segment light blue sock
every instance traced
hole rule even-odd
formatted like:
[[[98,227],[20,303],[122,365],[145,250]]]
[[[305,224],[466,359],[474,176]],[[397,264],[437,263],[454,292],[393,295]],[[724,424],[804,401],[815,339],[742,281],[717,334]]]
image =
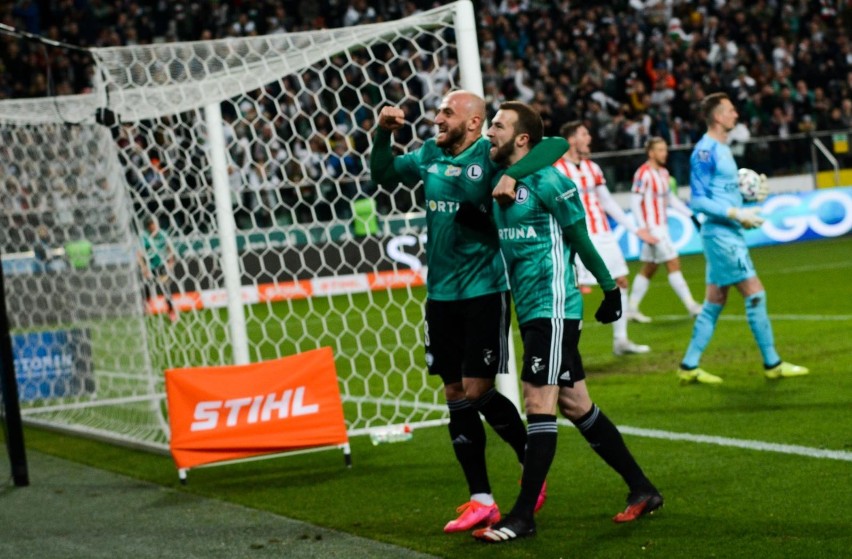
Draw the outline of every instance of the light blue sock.
[[[764,290],[745,298],[746,317],[750,328],[761,352],[765,366],[776,366],[781,360],[775,349],[773,330],[768,315],[766,303],[766,294]]]
[[[682,368],[691,369],[697,367],[700,359],[714,333],[718,318],[723,308],[722,305],[711,303],[705,300],[701,312],[696,318],[691,339],[685,355],[681,363]]]

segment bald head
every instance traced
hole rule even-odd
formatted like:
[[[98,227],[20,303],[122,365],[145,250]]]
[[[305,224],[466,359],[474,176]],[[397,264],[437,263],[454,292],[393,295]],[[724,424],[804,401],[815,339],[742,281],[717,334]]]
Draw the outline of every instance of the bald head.
[[[467,118],[478,117],[484,121],[486,116],[486,103],[481,97],[469,91],[463,90],[458,90],[452,92],[445,96],[445,101],[455,106],[457,111],[466,115]]]
[[[461,152],[482,136],[482,129],[486,114],[486,108],[485,101],[479,96],[471,92],[463,90],[457,90],[446,95],[439,106],[435,121],[438,131],[436,138],[437,145],[455,155]]]

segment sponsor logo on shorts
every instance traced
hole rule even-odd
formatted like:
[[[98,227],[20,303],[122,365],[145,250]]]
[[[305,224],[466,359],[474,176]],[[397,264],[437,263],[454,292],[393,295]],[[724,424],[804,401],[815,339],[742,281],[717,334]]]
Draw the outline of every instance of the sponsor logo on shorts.
[[[543,358],[534,356],[531,360],[531,370],[533,374],[535,374],[546,369],[546,365],[542,364]]]
[[[461,434],[452,440],[452,445],[470,444],[473,442],[463,434]]]
[[[565,371],[559,376],[559,380],[566,381],[571,381],[572,379],[570,372],[571,371]]]
[[[496,361],[496,358],[492,349],[483,349],[483,360],[486,365],[490,365]]]

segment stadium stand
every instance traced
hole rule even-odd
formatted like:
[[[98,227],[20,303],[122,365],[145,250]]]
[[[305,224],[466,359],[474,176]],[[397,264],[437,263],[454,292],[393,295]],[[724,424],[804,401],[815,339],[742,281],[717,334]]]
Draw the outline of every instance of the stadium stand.
[[[519,99],[533,104],[543,115],[547,134],[556,134],[565,121],[584,118],[595,140],[592,148],[596,153],[639,148],[651,134],[662,136],[675,148],[692,144],[703,131],[697,110],[704,95],[726,90],[736,101],[741,124],[732,135],[741,140],[757,137],[785,138],[790,134],[852,129],[852,44],[846,31],[852,27],[852,4],[845,0],[819,0],[791,2],[724,0],[626,0],[604,3],[590,1],[482,0],[475,2],[479,18],[479,42],[486,98],[492,111],[504,100]],[[66,0],[58,2],[24,0],[0,6],[0,22],[82,47],[198,40],[356,25],[400,18],[441,3],[421,0],[402,2],[354,0],[251,0],[172,2],[136,2],[124,0]],[[281,217],[265,213],[262,193],[275,188],[286,203],[298,185],[301,200],[316,200],[312,207],[295,207],[283,220],[295,223],[351,217],[351,202],[359,193],[374,194],[368,179],[345,184],[342,200],[325,200],[322,194],[323,179],[366,175],[372,116],[370,99],[356,100],[346,122],[317,121],[297,123],[319,133],[301,148],[299,170],[275,158],[276,146],[288,141],[289,126],[267,125],[263,130],[237,123],[227,133],[236,134],[232,156],[245,173],[233,178],[248,184],[241,205],[258,215],[237,215],[238,224],[281,225]],[[0,99],[81,93],[92,89],[94,67],[85,53],[49,48],[2,34],[0,38]],[[58,195],[24,182],[12,159],[3,157],[0,170],[7,179],[0,187],[0,198],[11,222],[48,201],[81,194],[70,184]],[[280,112],[278,123],[300,112],[300,97],[291,93],[285,79],[262,96],[237,100],[235,112],[223,107],[225,121],[250,120],[252,111]],[[167,158],[168,145],[152,145],[160,136],[146,134],[119,141],[138,145],[156,163]],[[170,180],[166,171],[157,177],[128,177],[134,188],[157,188],[149,180]],[[420,95],[431,93],[437,101],[445,84],[423,82]],[[380,214],[386,208],[380,196],[377,202]],[[412,62],[417,70],[424,62],[416,58]],[[778,157],[779,165],[796,158]],[[337,137],[342,126],[349,138]]]

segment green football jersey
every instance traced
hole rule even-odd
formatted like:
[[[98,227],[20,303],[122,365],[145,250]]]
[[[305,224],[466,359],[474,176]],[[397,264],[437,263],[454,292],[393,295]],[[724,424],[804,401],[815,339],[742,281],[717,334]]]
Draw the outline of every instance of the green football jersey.
[[[498,230],[500,244],[507,266],[512,293],[519,324],[541,318],[582,319],[583,313],[582,297],[575,283],[571,249],[563,239],[563,228],[585,219],[585,212],[575,184],[553,167],[547,167],[517,182],[515,202],[505,207],[493,202],[495,220]]]
[[[166,234],[161,230],[159,230],[153,235],[147,232],[142,234],[142,238],[143,252],[150,270],[156,270],[166,264],[169,253],[170,242]]]
[[[428,267],[427,290],[430,299],[445,301],[460,300],[508,290],[506,274],[497,239],[483,238],[483,233],[475,233],[455,222],[455,214],[462,202],[469,202],[479,209],[489,209],[491,204],[492,179],[499,168],[489,159],[490,142],[483,138],[477,140],[463,152],[455,156],[449,154],[435,144],[434,139],[428,139],[419,150],[394,158],[394,169],[409,185],[422,179],[425,193],[427,232],[426,254]]]

